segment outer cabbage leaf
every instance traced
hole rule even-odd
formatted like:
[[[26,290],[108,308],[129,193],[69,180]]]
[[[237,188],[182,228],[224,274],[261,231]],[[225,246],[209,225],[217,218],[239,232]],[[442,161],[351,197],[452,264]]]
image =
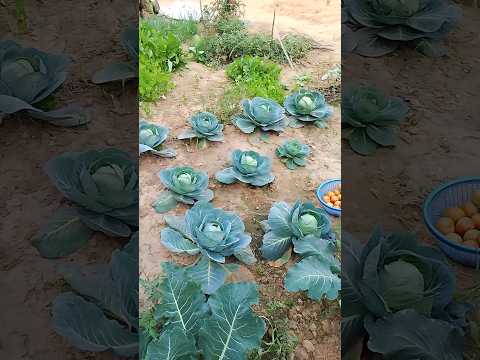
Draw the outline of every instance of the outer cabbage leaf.
[[[211,312],[211,316],[200,330],[199,341],[199,346],[203,354],[206,359],[227,360],[225,359],[238,360],[244,360],[250,351],[260,346],[261,340],[265,333],[265,322],[252,311],[251,306],[258,303],[258,291],[255,285],[251,283],[233,283],[224,286],[219,289],[209,298],[208,303]]]

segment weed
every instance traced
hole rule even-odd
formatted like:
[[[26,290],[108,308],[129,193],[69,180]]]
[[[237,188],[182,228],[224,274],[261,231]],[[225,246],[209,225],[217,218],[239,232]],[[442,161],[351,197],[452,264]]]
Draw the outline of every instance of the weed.
[[[203,16],[204,20],[212,22],[222,19],[239,18],[244,14],[245,5],[243,0],[213,0],[211,3],[203,8]]]
[[[306,86],[312,82],[313,78],[311,74],[309,73],[304,73],[295,76],[295,90],[306,87]]]
[[[286,360],[291,359],[292,354],[293,354],[298,343],[298,338],[290,333],[288,327],[288,320],[284,318],[277,318],[274,317],[266,319],[268,326],[268,330],[263,340],[262,348],[250,354],[247,360]]]
[[[171,79],[171,74],[163,70],[159,67],[157,62],[146,57],[142,54],[140,54],[139,75],[139,97],[141,102],[153,102],[159,99],[161,95],[162,95],[173,89],[174,85]]]

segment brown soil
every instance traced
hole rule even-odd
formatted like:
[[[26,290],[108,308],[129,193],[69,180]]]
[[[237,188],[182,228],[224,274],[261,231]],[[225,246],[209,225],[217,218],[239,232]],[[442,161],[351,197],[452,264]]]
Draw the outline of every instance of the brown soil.
[[[120,0],[101,2],[92,0],[87,2],[32,1],[27,3],[27,12],[31,31],[21,37],[6,32],[6,27],[1,23],[1,37],[16,39],[27,45],[47,51],[62,52],[72,57],[73,64],[66,81],[55,97],[59,105],[72,102],[90,107],[94,115],[91,123],[87,126],[75,129],[56,128],[22,116],[5,118],[0,128],[1,165],[0,211],[2,239],[0,243],[0,286],[2,290],[0,300],[1,313],[0,320],[0,359],[62,360],[99,359],[112,359],[111,353],[95,354],[79,352],[52,330],[50,312],[51,303],[65,288],[57,270],[60,265],[71,262],[86,264],[109,261],[111,251],[123,242],[97,234],[84,249],[73,255],[63,259],[54,260],[42,259],[30,243],[30,239],[40,227],[48,221],[52,214],[65,200],[49,181],[43,169],[45,161],[65,151],[78,151],[113,146],[130,151],[135,157],[138,150],[132,138],[131,130],[132,113],[128,106],[132,104],[132,94],[116,85],[109,87],[94,86],[88,80],[95,69],[114,58],[125,58],[118,42],[118,35],[124,26],[136,18],[127,18],[137,9],[131,9]]]
[[[210,143],[207,149],[198,150],[194,142],[175,140],[176,136],[187,127],[187,118],[196,112],[209,107],[216,102],[229,82],[223,69],[213,70],[200,64],[189,62],[187,68],[174,75],[175,89],[151,108],[151,113],[146,118],[169,128],[171,132],[166,146],[177,150],[178,156],[172,160],[145,155],[140,161],[140,273],[142,278],[152,279],[159,274],[161,262],[172,260],[188,264],[193,258],[175,256],[160,244],[160,231],[164,227],[163,216],[156,213],[150,205],[164,189],[157,175],[162,168],[185,165],[208,172],[210,179],[210,187],[215,193],[214,205],[240,214],[253,238],[257,259],[261,259],[257,250],[261,243],[262,232],[257,222],[265,218],[272,204],[276,201],[293,202],[298,199],[309,200],[318,204],[314,191],[323,180],[340,177],[340,113],[337,107],[328,129],[323,130],[313,127],[298,129],[288,129],[280,135],[271,134],[268,143],[261,141],[258,134],[247,136],[230,124],[225,125],[225,143]],[[260,284],[261,304],[256,310],[263,315],[272,302],[279,301],[290,305],[274,316],[287,319],[291,334],[297,336],[300,341],[294,359],[339,359],[339,312],[332,309],[333,303],[316,303],[308,299],[302,294],[289,294],[283,288],[283,280],[287,267],[275,268],[261,260],[257,264],[244,269],[247,279],[252,277]],[[339,2],[334,2],[328,7],[323,7],[321,12],[327,21],[323,22],[322,17],[314,19],[311,11],[320,9],[317,1],[307,1],[295,4],[295,11],[288,7],[288,1],[279,1],[280,5],[277,14],[282,31],[306,32],[320,43],[337,51],[315,50],[293,70],[284,65],[282,81],[293,88],[295,75],[307,72],[313,74],[313,87],[326,88],[325,84],[319,79],[322,75],[340,61],[338,49],[339,43],[335,33],[318,32],[339,16]],[[241,183],[227,186],[219,184],[214,178],[215,172],[227,166],[230,154],[233,149],[252,149],[273,158],[273,172],[277,179],[271,186],[256,188]],[[313,153],[306,168],[290,171],[275,157],[275,148],[287,139],[294,137],[311,146]],[[267,28],[268,22],[262,22],[272,10],[273,1],[247,1],[246,16],[254,29]],[[183,214],[189,207],[180,205],[170,213]],[[311,17],[300,17],[304,13],[309,13]]]

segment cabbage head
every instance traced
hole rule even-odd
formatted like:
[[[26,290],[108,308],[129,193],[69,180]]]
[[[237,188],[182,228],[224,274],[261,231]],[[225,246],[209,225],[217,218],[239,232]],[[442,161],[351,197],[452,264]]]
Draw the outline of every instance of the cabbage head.
[[[71,152],[65,153],[49,161],[46,167],[47,173],[55,186],[69,200],[82,207],[82,214],[89,219],[91,226],[104,227],[105,233],[112,233],[117,235],[130,236],[131,232],[123,224],[138,227],[138,173],[137,162],[125,152],[114,148],[99,150],[92,150],[84,152]]]
[[[461,8],[449,0],[344,0],[343,6],[344,21],[351,31],[342,31],[347,37],[341,41],[349,44],[347,49],[360,55],[368,57],[376,57],[385,55],[394,51],[402,44],[410,44],[422,53],[428,56],[443,56],[447,51],[439,44],[442,39],[458,22],[461,17]]]
[[[95,73],[92,78],[92,82],[96,84],[101,84],[116,81],[123,81],[139,77],[138,76],[139,42],[138,30],[137,27],[130,27],[122,32],[120,40],[122,46],[129,56],[130,62],[117,62],[111,63],[96,72]]]
[[[272,131],[281,132],[285,130],[287,123],[283,107],[273,100],[257,97],[256,97],[251,100],[246,99],[242,100],[241,105],[243,109],[243,114],[236,115],[232,120],[233,124],[239,128],[243,132],[248,134],[254,132],[257,127],[264,131]]]
[[[237,214],[213,207],[209,202],[199,201],[190,209],[186,212],[185,216],[165,216],[165,220],[168,226],[161,231],[161,243],[171,251],[191,255],[202,254],[201,258],[189,271],[190,275],[201,283],[205,293],[212,293],[224,283],[227,274],[238,269],[234,264],[225,264],[226,258],[233,255],[240,259],[245,252],[252,253],[249,245],[251,241],[251,235],[245,232],[245,226],[242,220]]]
[[[160,194],[160,196],[153,206],[158,213],[168,212],[176,206],[178,202],[191,205],[198,201],[210,201],[213,199],[214,195],[212,190],[208,189],[208,175],[203,172],[195,170],[193,168],[184,166],[186,167],[176,167],[164,169],[159,172],[159,176],[161,181],[167,190]]]
[[[161,157],[166,157],[168,158],[177,156],[175,150],[171,149],[162,149],[162,143],[167,139],[169,132],[167,128],[147,122],[143,119],[140,119],[139,124],[139,154],[147,152],[157,155]]]
[[[254,151],[249,151],[233,150],[231,161],[231,166],[216,173],[215,177],[220,182],[226,184],[232,184],[238,181],[261,187],[269,184],[274,181],[275,177],[271,172],[272,168],[272,163],[271,159]]]
[[[346,139],[353,150],[362,155],[372,155],[380,146],[394,146],[396,143],[398,130],[400,123],[405,117],[408,111],[408,106],[402,99],[395,97],[387,96],[378,90],[370,87],[352,87],[344,90],[344,94],[342,98],[342,136]]]
[[[326,104],[325,96],[318,91],[313,91],[302,89],[289,95],[286,99],[284,105],[287,112],[293,119],[289,125],[292,127],[302,127],[306,123],[312,123],[320,128],[324,128],[327,126],[327,122],[333,113],[333,108]]]
[[[269,211],[268,220],[262,222],[261,224],[265,232],[263,239],[263,243],[260,249],[263,257],[269,260],[278,260],[290,247],[296,243],[313,239],[323,239],[331,243],[336,239],[331,229],[331,223],[328,214],[321,208],[317,208],[310,202],[303,203],[299,201],[292,206],[284,202],[276,202]]]
[[[342,242],[342,348],[347,352],[353,345],[364,337],[369,337],[368,346],[371,351],[387,355],[396,354],[395,358],[413,358],[420,354],[430,354],[433,349],[440,352],[435,356],[420,356],[420,358],[451,359],[463,358],[445,356],[434,342],[442,327],[450,335],[459,331],[468,307],[452,300],[455,289],[455,277],[446,259],[438,249],[419,242],[414,234],[399,232],[386,235],[378,227],[365,245],[349,236],[343,236]],[[411,347],[402,345],[402,341],[415,345]],[[394,338],[398,335],[404,339],[399,341]],[[408,322],[403,318],[414,319]]]
[[[184,132],[177,137],[180,139],[188,139],[192,138],[205,139],[209,141],[224,141],[223,130],[224,126],[219,121],[217,117],[213,114],[209,112],[199,112],[190,118],[191,129]]]
[[[88,113],[77,106],[71,105],[60,109],[45,111],[41,108],[46,108],[46,100],[66,81],[68,60],[66,56],[46,53],[33,48],[25,48],[14,42],[15,41],[0,41],[0,117],[22,111],[26,111],[31,117],[48,122],[57,126],[70,127],[84,124],[89,121]]]
[[[310,147],[307,145],[300,142],[296,139],[291,140],[287,140],[282,146],[279,146],[276,150],[276,154],[287,167],[291,170],[293,170],[299,167],[302,167],[306,165],[306,158],[310,153]]]

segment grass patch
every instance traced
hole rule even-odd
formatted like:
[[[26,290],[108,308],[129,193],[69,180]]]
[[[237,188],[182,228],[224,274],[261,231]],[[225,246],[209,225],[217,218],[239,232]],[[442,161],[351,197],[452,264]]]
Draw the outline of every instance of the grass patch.
[[[214,24],[215,34],[208,34],[196,41],[190,49],[196,61],[211,66],[218,66],[232,62],[233,60],[246,55],[263,57],[279,63],[286,63],[287,61],[279,41],[273,38],[268,34],[261,33],[255,34],[249,34],[244,23],[237,19],[227,20],[223,19]],[[305,37],[297,35],[288,35],[282,39],[286,50],[293,62],[302,58],[311,50],[313,45],[311,40]]]

